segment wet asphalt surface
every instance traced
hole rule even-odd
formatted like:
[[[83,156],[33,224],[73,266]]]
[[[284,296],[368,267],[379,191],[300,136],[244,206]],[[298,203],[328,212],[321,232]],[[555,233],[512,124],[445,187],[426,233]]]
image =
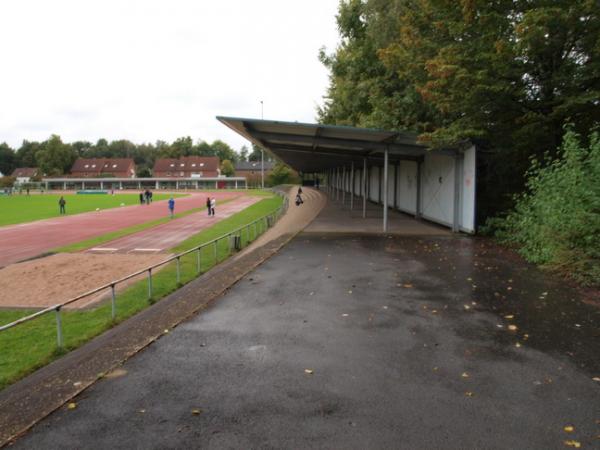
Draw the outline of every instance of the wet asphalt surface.
[[[562,449],[576,441],[584,448],[600,448],[600,383],[592,379],[600,376],[600,308],[582,302],[580,294],[558,278],[545,275],[508,252],[488,245],[487,241],[465,237],[425,238],[326,236],[303,234],[231,289],[208,310],[176,328],[123,365],[122,370],[98,382],[75,399],[76,409],[59,409],[14,444],[18,448],[248,448]]]

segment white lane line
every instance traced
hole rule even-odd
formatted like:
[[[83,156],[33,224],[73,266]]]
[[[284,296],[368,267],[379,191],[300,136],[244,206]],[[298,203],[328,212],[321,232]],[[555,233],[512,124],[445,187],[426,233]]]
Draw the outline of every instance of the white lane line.
[[[158,252],[162,250],[163,249],[157,248],[135,248],[130,252],[136,252],[134,251],[143,252]]]
[[[118,248],[91,248],[90,251],[107,251],[114,252],[118,251]]]

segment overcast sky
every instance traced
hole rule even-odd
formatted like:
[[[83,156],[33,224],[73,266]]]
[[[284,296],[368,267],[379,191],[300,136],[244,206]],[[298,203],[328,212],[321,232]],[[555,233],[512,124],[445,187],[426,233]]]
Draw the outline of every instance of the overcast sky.
[[[59,134],[64,141],[125,138],[137,142],[171,141],[182,135],[209,141],[222,139],[238,150],[246,141],[216,120],[216,115],[260,118],[262,99],[265,119],[313,122],[328,83],[327,72],[318,59],[319,48],[325,46],[330,53],[338,42],[335,17],[338,0],[4,0],[0,4],[0,139],[17,148],[23,139],[44,140],[52,134]]]

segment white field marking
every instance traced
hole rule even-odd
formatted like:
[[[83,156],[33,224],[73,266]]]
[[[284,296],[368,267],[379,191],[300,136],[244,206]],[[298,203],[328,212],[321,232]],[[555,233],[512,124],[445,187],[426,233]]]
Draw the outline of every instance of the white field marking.
[[[107,251],[114,252],[118,251],[118,248],[91,248],[90,251]]]
[[[162,250],[163,249],[157,248],[135,248],[129,252],[158,252]]]

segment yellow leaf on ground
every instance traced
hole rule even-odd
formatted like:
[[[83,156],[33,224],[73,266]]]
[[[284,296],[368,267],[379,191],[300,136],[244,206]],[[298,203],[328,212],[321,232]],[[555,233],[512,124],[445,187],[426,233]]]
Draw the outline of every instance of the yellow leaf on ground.
[[[413,288],[413,285],[409,283],[406,283],[402,285],[404,288]]]
[[[69,410],[73,410],[76,409],[77,405],[75,402],[70,402],[72,403],[69,403],[67,407]]]
[[[202,411],[201,410],[196,408],[197,409],[192,409],[191,412],[193,415],[200,415]]]
[[[473,397],[474,393],[473,395],[473,392],[467,391],[466,393],[465,391],[465,396],[469,397]]]
[[[306,369],[303,371],[307,374],[313,375],[312,374],[315,372],[311,369]]]
[[[573,440],[566,440],[565,439],[564,444],[570,447],[579,448],[581,447],[581,443],[579,441]]]
[[[564,427],[564,431],[570,433],[574,431],[574,426],[570,425],[568,425]]]
[[[508,324],[508,329],[512,331],[516,331],[517,330],[517,326],[515,325],[511,325],[513,324],[509,325]]]
[[[505,315],[504,317],[507,319],[513,319],[514,317],[514,315]]]
[[[461,376],[464,378],[469,378],[470,375],[466,372],[463,372]]]

